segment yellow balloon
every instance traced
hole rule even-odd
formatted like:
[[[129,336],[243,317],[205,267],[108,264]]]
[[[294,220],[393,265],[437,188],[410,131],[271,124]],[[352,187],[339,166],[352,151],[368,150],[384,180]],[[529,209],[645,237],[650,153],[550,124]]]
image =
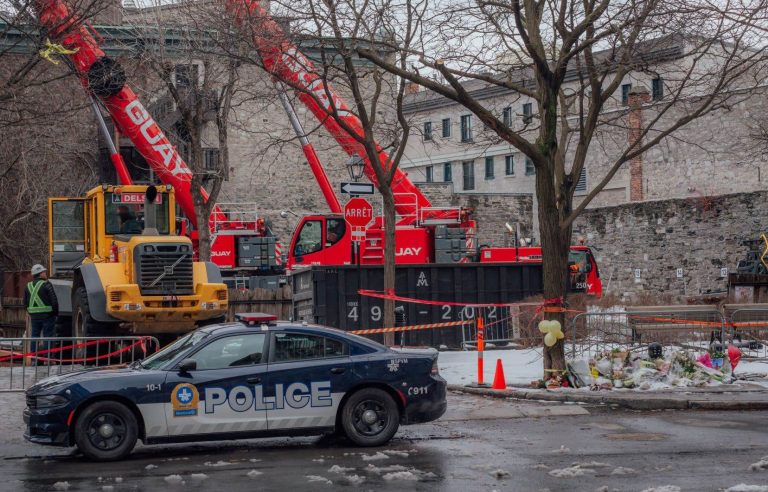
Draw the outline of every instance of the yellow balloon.
[[[564,335],[562,331],[560,322],[556,320],[542,320],[538,325],[540,332],[545,333],[544,341],[546,346],[550,347],[554,345],[559,339],[563,339]]]
[[[542,320],[538,326],[539,330],[543,333],[547,333],[552,331],[553,329],[557,329],[559,326],[559,322],[555,320]]]
[[[557,342],[557,337],[552,333],[547,333],[544,338],[544,342],[547,347],[550,347],[554,346]]]

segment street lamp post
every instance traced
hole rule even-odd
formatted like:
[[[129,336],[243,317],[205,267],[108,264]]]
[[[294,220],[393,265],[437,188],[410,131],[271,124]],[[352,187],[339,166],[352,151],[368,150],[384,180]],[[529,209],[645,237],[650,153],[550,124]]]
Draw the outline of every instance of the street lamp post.
[[[347,164],[347,168],[350,178],[355,182],[359,181],[362,177],[364,172],[364,160],[358,155],[354,153]],[[353,264],[359,265],[359,241],[353,239],[352,244],[352,248]],[[353,194],[351,196],[353,197],[358,196]]]
[[[365,165],[363,159],[359,155],[355,154],[350,158],[350,160],[347,164],[347,168],[351,179],[356,182],[360,180],[363,176],[364,170]]]

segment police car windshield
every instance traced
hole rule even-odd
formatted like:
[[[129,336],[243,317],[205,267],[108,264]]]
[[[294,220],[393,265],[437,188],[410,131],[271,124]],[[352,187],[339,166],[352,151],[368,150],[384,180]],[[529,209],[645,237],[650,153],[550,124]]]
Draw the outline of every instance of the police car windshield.
[[[140,363],[141,368],[152,369],[160,368],[167,363],[175,359],[179,354],[200,343],[209,335],[207,332],[197,331],[179,339],[148,358]]]

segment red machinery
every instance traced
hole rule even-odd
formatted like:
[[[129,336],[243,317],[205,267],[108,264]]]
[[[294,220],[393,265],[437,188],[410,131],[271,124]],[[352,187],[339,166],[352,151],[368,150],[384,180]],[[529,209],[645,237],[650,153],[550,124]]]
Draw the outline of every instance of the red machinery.
[[[365,134],[361,122],[332,87],[325,83],[312,64],[285,35],[281,27],[256,0],[229,0],[228,5],[239,23],[251,22],[254,41],[267,71],[277,79],[286,82],[296,91],[298,99],[307,107],[350,156],[363,158],[365,176],[377,185],[375,172],[363,146],[349,131],[359,136]],[[477,259],[474,242],[476,222],[470,219],[468,210],[457,208],[435,208],[401,169],[397,169],[392,184],[395,200],[397,223],[395,234],[397,264],[467,262]],[[302,265],[382,264],[384,260],[384,241],[383,218],[379,215],[366,230],[358,253],[352,247],[352,235],[340,212],[338,202],[317,158],[300,130],[296,130],[316,178],[333,214],[304,216],[296,227],[288,254],[287,269]],[[589,248],[585,246],[573,246],[570,261],[572,289],[601,295],[602,287],[596,262]],[[480,262],[541,262],[541,247],[522,248],[481,248],[479,258]],[[390,157],[379,147],[379,165],[385,168],[390,165]],[[292,123],[297,129],[296,117],[289,105],[283,101]]]
[[[147,162],[162,183],[174,186],[177,202],[194,228],[198,227],[191,191],[192,173],[177,150],[163,133],[136,95],[126,84],[125,74],[117,61],[106,56],[87,27],[83,25],[64,3],[59,0],[35,0],[33,5],[41,24],[48,32],[49,37],[57,40],[66,48],[74,52],[68,55],[71,63],[97,114],[102,131],[110,147],[110,156],[122,185],[132,184],[130,175],[104,124],[93,96],[97,96],[111,116],[113,122],[122,135],[127,136]],[[227,271],[247,270],[264,270],[264,264],[268,265],[267,272],[279,268],[281,263],[278,244],[263,220],[252,216],[238,220],[217,205],[210,217],[212,261]],[[256,265],[242,264],[248,261],[254,261],[256,257],[241,258],[245,252],[241,244],[249,241],[255,244],[272,244],[273,256]],[[195,230],[188,231],[185,224],[181,229],[197,243],[197,234]],[[203,197],[207,200],[209,194],[202,188]]]
[[[363,159],[365,176],[373,183],[377,183],[375,172],[363,145],[351,134],[364,135],[362,124],[331,86],[326,85],[312,64],[284,34],[282,29],[255,0],[229,0],[228,5],[239,23],[252,22],[254,41],[267,71],[277,79],[288,83],[296,92],[298,98],[326,128],[348,155]],[[398,263],[419,263],[435,261],[435,240],[447,229],[463,231],[460,236],[466,243],[460,248],[452,248],[452,254],[462,253],[461,261],[468,261],[470,254],[474,254],[474,221],[469,219],[469,214],[459,208],[435,208],[401,169],[396,169],[392,184],[398,218],[396,234],[396,243],[410,246],[397,248]],[[354,262],[351,244],[351,232],[343,224],[343,219],[336,215],[328,216],[318,215],[304,217],[297,226],[288,255],[288,268],[296,264],[348,264]],[[383,221],[379,216],[367,230],[359,252],[358,262],[366,264],[383,264]],[[335,195],[322,171],[322,167],[308,156],[313,171],[331,210],[339,210]],[[379,164],[386,168],[390,163],[390,157],[379,147]],[[307,143],[303,140],[302,145],[306,149]]]

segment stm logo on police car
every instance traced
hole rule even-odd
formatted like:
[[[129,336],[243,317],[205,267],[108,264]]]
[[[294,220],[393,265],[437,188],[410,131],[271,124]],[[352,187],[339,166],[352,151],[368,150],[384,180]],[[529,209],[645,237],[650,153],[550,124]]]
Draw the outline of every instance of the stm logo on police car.
[[[251,410],[276,410],[288,408],[299,409],[307,406],[316,407],[328,407],[333,405],[330,380],[320,382],[311,382],[309,388],[306,384],[298,382],[292,383],[285,388],[283,384],[275,384],[275,396],[264,397],[262,384],[251,387],[242,385],[233,387],[228,393],[222,388],[213,387],[205,388],[205,414],[216,413],[217,407],[227,404],[234,412],[245,412]]]

